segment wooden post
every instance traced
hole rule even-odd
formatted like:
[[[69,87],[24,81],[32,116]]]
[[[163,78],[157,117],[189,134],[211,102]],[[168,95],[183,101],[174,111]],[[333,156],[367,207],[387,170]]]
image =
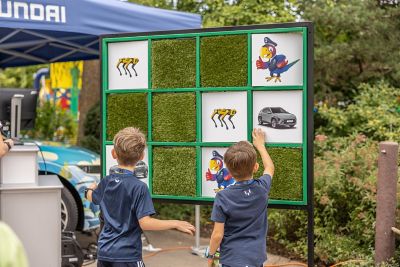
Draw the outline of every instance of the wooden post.
[[[394,256],[395,248],[395,236],[391,229],[395,224],[396,201],[398,170],[398,151],[399,147],[397,143],[391,142],[381,142],[379,145],[378,170],[377,185],[377,199],[376,222],[375,251],[375,264],[377,265],[387,261]]]

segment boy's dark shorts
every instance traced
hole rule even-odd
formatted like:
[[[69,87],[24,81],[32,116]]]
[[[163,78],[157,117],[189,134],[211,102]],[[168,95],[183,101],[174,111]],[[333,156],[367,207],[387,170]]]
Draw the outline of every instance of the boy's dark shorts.
[[[145,267],[144,263],[142,261],[138,262],[129,262],[123,263],[125,262],[111,262],[98,260],[97,265],[97,267]]]

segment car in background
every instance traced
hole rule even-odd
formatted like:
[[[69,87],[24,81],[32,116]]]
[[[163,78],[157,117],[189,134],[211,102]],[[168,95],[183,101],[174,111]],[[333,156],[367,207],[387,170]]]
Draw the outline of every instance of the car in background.
[[[282,108],[280,107],[265,107],[259,112],[258,117],[258,121],[259,125],[263,125],[265,123],[273,128],[282,127],[289,127],[291,128],[295,126],[297,122],[297,119],[295,115],[288,112]]]
[[[99,207],[86,200],[84,196],[85,189],[94,182],[99,183],[100,177],[100,156],[97,154],[84,148],[71,146],[69,147],[63,144],[54,142],[45,142],[35,141],[39,148],[38,156],[39,166],[39,174],[57,175],[64,186],[61,195],[61,216],[62,230],[69,231],[73,231],[78,230],[87,231],[98,228],[100,224],[99,217]]]

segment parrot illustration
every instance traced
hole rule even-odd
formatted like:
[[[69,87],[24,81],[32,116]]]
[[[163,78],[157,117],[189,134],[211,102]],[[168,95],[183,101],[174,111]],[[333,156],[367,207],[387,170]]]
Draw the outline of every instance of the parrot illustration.
[[[213,152],[212,150],[212,157],[209,163],[209,167],[206,173],[206,180],[209,181],[216,181],[218,186],[218,188],[213,190],[216,192],[220,191],[235,183],[234,179],[230,173],[229,173],[228,169],[224,167],[223,158],[223,156],[219,154],[215,149]]]
[[[298,59],[290,63],[288,63],[286,56],[281,54],[277,55],[276,50],[277,43],[273,42],[270,38],[266,37],[264,39],[264,44],[260,50],[260,54],[258,60],[256,61],[256,65],[257,69],[264,69],[269,70],[270,76],[265,78],[268,82],[272,80],[281,82],[280,75],[285,72],[289,70],[293,65],[299,61]]]

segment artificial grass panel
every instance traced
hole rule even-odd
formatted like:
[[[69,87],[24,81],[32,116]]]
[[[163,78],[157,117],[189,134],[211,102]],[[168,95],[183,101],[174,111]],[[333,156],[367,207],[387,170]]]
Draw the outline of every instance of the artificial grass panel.
[[[298,148],[267,148],[268,151],[274,163],[275,169],[275,173],[272,182],[271,191],[269,197],[270,199],[285,200],[302,200],[303,196],[302,191],[303,187],[302,176],[302,150]],[[256,179],[261,176],[264,169],[260,155],[259,154],[257,159],[260,166],[259,170],[255,175]]]
[[[196,86],[196,43],[195,39],[176,39],[174,40],[161,40],[152,42],[152,88],[187,88]]]
[[[147,136],[148,123],[147,118],[147,109],[148,111],[147,102],[147,93],[130,93],[128,94],[112,94],[107,97],[107,140],[113,140],[115,134],[120,130],[127,127],[137,127]]]
[[[152,182],[153,194],[179,196],[196,196],[196,149],[191,147],[155,147],[153,150],[153,171]]]
[[[192,142],[196,141],[196,98],[195,93],[160,93],[153,95],[152,126],[152,133],[153,141],[185,142]]]
[[[201,87],[218,87],[241,86],[246,86],[248,79],[247,75],[248,67],[247,35],[233,35],[229,36],[205,37],[201,38],[200,67]]]

